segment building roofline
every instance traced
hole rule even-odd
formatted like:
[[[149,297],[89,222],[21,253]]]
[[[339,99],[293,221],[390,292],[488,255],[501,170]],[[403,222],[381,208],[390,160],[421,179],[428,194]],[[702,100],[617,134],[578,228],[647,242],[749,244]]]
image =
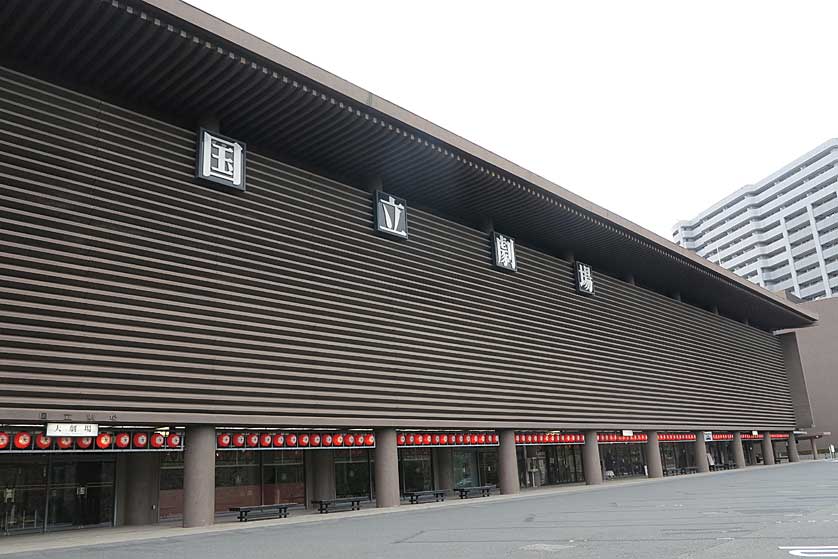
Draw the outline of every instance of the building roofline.
[[[817,315],[790,302],[783,297],[758,286],[672,242],[494,153],[354,84],[300,58],[278,47],[181,0],[143,0],[143,2],[252,53],[336,92],[388,117],[399,121],[486,163],[559,197],[601,219],[609,222],[640,238],[734,283],[744,289],[783,307],[808,321],[817,320]]]

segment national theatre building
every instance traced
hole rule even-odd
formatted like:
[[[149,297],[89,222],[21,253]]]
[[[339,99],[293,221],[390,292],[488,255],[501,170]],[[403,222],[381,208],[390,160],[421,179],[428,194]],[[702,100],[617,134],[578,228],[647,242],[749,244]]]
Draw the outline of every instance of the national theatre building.
[[[653,477],[797,459],[794,431],[813,423],[794,330],[814,323],[817,316],[432,123],[177,0],[8,0],[0,5],[0,345],[0,488],[3,534],[168,521],[207,526],[232,508],[362,496],[380,507],[398,506],[410,492],[496,485],[502,494],[553,483],[597,483],[624,476]]]

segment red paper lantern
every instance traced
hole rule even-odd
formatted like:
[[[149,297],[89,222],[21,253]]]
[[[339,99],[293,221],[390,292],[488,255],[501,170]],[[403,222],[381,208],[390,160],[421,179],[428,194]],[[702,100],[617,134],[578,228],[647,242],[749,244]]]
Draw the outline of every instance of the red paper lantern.
[[[244,433],[237,433],[233,435],[232,442],[234,447],[241,447],[245,446],[247,438]]]
[[[407,435],[406,442],[407,445],[413,445],[415,442],[416,436],[413,434],[411,433]]]
[[[454,433],[450,434],[449,434],[448,438],[449,444],[453,445],[456,444],[456,434]]]
[[[286,442],[287,446],[294,447],[296,447],[298,442],[298,436],[295,434],[289,434],[286,438]]]
[[[131,438],[128,433],[123,432],[118,434],[115,438],[114,444],[118,448],[122,449],[130,447]]]
[[[521,443],[521,435],[517,434],[514,435],[516,445],[517,443]]]
[[[31,443],[32,439],[31,435],[27,432],[20,432],[15,434],[14,439],[14,446],[18,449],[25,449],[29,447]]]
[[[463,444],[465,440],[465,438],[463,434],[457,434],[456,439],[457,444]]]
[[[441,438],[439,434],[434,434],[432,438],[432,443],[435,445],[441,444],[440,443]]]
[[[356,434],[355,439],[355,445],[358,446],[363,446],[365,443],[365,438],[363,434]]]
[[[260,435],[259,443],[261,447],[270,447],[272,444],[272,435],[269,433],[264,433]]]
[[[404,434],[399,434],[397,438],[397,443],[398,445],[403,446],[406,444],[407,438]]]
[[[344,437],[344,445],[347,446],[353,446],[355,442],[355,438],[353,434],[349,434]]]
[[[217,438],[217,446],[221,448],[229,447],[232,441],[232,436],[228,433],[220,433]],[[146,443],[147,438],[144,433],[137,433],[134,438],[134,447],[144,447]]]
[[[298,441],[300,447],[308,447],[310,442],[310,435],[306,434],[304,434],[299,437]]]
[[[0,432],[0,449],[4,449],[9,446],[10,440],[10,436],[5,432]]]
[[[285,446],[286,438],[285,434],[280,433],[273,436],[273,446],[276,447],[281,447]]]
[[[76,440],[76,445],[78,448],[85,449],[90,448],[93,443],[94,438],[90,437],[81,437]]]
[[[39,434],[35,437],[35,444],[38,449],[45,450],[51,446],[51,438],[46,436],[45,434]]]
[[[246,443],[248,447],[257,447],[259,444],[260,437],[258,433],[251,433],[247,435]]]
[[[165,438],[163,434],[159,433],[153,433],[150,438],[150,443],[151,447],[158,449],[163,447],[165,443]]]
[[[336,446],[343,446],[344,442],[344,437],[342,434],[338,434],[333,437],[333,445]]]
[[[133,435],[132,439],[133,447],[136,448],[145,448],[148,443],[148,435],[143,432],[138,432]],[[219,446],[221,446],[221,437],[225,435],[220,435],[219,436]],[[229,435],[227,435],[227,445],[229,445]]]
[[[311,436],[310,442],[311,446],[316,447],[317,447],[321,446],[322,440],[322,438],[320,434],[315,434]]]
[[[480,434],[478,440],[479,444],[485,444],[486,442],[486,438],[485,434]]]
[[[428,445],[432,443],[432,436],[429,434],[425,434],[423,438],[423,444]]]
[[[180,433],[170,433],[166,439],[166,446],[169,448],[179,448],[181,444],[181,437]]]
[[[368,446],[374,446],[375,444],[375,439],[374,434],[367,434],[365,437],[365,444]]]
[[[61,437],[57,439],[57,445],[59,449],[64,450],[72,447],[73,443],[73,438],[69,437]]]
[[[448,444],[448,435],[446,434],[442,434],[440,437],[440,444],[444,445],[447,444]]]

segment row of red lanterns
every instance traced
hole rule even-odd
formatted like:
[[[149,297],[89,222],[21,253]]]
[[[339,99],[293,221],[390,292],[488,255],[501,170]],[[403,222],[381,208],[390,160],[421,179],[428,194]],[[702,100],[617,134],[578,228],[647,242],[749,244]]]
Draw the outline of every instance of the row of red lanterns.
[[[497,445],[499,442],[499,436],[494,433],[420,433],[402,432],[397,435],[397,446],[439,446],[444,445],[448,446],[485,445]]]
[[[613,443],[636,442],[638,443],[647,442],[648,436],[644,433],[638,433],[630,435],[625,435],[613,433],[597,433],[598,442],[604,443]]]
[[[375,446],[375,436],[371,433],[287,433],[265,432],[223,432],[217,435],[217,448],[221,449],[238,448],[300,448],[323,447],[362,447],[371,448]]]
[[[733,440],[734,436],[733,433],[712,433],[712,440],[715,441],[722,441]]]
[[[515,443],[523,445],[534,444],[578,444],[584,442],[584,435],[576,433],[567,434],[547,433],[515,433]]]
[[[658,438],[660,442],[678,442],[695,441],[696,437],[695,433],[659,433]]]
[[[763,434],[744,433],[740,436],[744,440],[763,440]],[[769,437],[773,440],[784,440],[789,438],[789,435],[786,433],[771,433]]]
[[[178,450],[182,448],[183,438],[181,433],[175,432],[169,434],[141,432],[121,432],[116,434],[108,432],[101,433],[94,437],[50,437],[43,433],[32,433],[25,431],[13,433],[0,432],[0,450],[34,450],[38,451],[61,450],[130,450],[134,449],[153,450]]]

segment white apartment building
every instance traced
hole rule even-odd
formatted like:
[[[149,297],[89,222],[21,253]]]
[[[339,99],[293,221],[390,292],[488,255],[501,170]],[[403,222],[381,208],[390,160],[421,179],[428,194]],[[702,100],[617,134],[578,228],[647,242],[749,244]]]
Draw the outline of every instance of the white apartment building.
[[[672,235],[676,243],[772,291],[791,292],[803,300],[813,300],[838,294],[838,139],[831,139],[756,184],[745,186],[701,213],[692,220],[677,222]]]

